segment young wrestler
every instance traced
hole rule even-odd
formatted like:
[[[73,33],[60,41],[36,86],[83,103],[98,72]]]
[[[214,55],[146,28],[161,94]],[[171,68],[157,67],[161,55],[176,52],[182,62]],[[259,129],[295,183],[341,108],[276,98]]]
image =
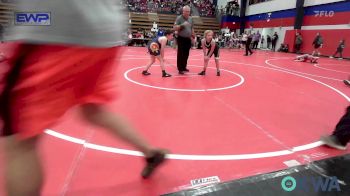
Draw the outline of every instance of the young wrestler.
[[[162,71],[162,77],[171,77],[171,75],[167,73],[166,74],[164,63],[164,51],[168,40],[172,40],[173,38],[173,31],[169,30],[167,30],[164,34],[164,36],[154,38],[150,43],[148,46],[148,50],[150,55],[150,62],[146,67],[146,69],[141,73],[144,75],[148,75],[152,74],[148,72],[149,69],[155,61],[155,57],[156,58],[159,60],[161,69]]]
[[[201,42],[202,42],[202,45],[204,57],[204,66],[203,71],[198,74],[201,75],[205,75],[206,73],[206,69],[208,65],[208,63],[212,55],[214,54],[217,71],[217,76],[220,76],[219,61],[219,47],[218,45],[213,38],[213,31],[209,30],[206,30],[204,33],[204,37]]]
[[[309,60],[311,63],[317,63],[317,61],[319,58],[320,57],[316,57],[308,54],[304,54],[304,55],[297,56],[294,61],[301,62],[305,62]]]

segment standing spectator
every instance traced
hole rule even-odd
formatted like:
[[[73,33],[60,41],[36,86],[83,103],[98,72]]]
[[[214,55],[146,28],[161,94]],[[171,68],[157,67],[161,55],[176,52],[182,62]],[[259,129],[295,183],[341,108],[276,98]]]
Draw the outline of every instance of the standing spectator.
[[[230,7],[229,3],[227,3],[225,9],[226,7],[226,13],[225,11],[226,15],[230,15]]]
[[[233,15],[234,8],[232,2],[230,2],[229,5],[229,11],[230,9],[229,14],[229,15]]]
[[[275,32],[272,38],[272,50],[275,51],[276,44],[278,40],[278,36],[277,32]]]
[[[187,66],[187,62],[192,42],[192,40],[195,36],[193,25],[193,20],[191,16],[190,18],[190,7],[188,6],[184,6],[182,10],[182,15],[178,16],[175,22],[174,26],[174,30],[178,31],[177,46],[178,44],[177,57],[177,66],[179,73],[180,74],[184,74],[184,72],[188,72]]]
[[[128,46],[131,46],[133,43],[132,38],[133,40],[133,35],[131,30],[129,29],[127,34],[128,38]]]
[[[252,35],[252,39],[251,48],[254,49],[255,45],[255,40],[256,36],[255,38],[256,34],[257,33],[253,33]]]
[[[254,34],[253,41],[253,49],[257,49],[259,41],[261,37],[261,35],[258,30],[256,34]]]
[[[240,16],[238,15],[240,15],[239,12],[239,4],[237,0],[234,2],[234,15]]]
[[[225,39],[225,47],[229,46],[229,43],[231,35],[230,31],[227,27],[227,30],[225,34],[224,33]]]
[[[200,35],[197,35],[196,38],[196,45],[197,49],[202,49],[201,39]]]
[[[242,40],[241,38],[242,44],[242,46],[245,46],[248,39],[248,34],[247,36],[246,30],[242,35]]]
[[[319,48],[322,48],[323,44],[323,39],[321,35],[319,34],[321,33],[317,33],[315,38],[312,44],[314,46],[314,50],[312,54],[313,56],[315,55],[320,56]]]
[[[234,31],[232,31],[230,37],[230,48],[233,48],[234,46],[234,41],[236,36]]]
[[[261,38],[261,43],[260,48],[264,48],[264,45],[263,47],[265,39],[263,35]]]
[[[345,39],[341,39],[343,40],[340,40],[340,42],[338,46],[337,50],[333,56],[330,56],[330,58],[334,58],[338,53],[340,54],[340,58],[338,59],[342,59],[342,54],[343,50],[345,47]]]
[[[267,35],[267,48],[270,49],[271,41],[271,36],[269,35]]]
[[[300,49],[303,42],[303,40],[301,35],[298,31],[296,34],[295,46],[295,50],[297,54],[300,54]]]
[[[157,36],[160,37],[164,35],[164,30],[161,28],[159,28],[158,31]]]
[[[158,25],[154,20],[151,30],[151,32],[157,33],[158,31]]]
[[[225,10],[223,6],[224,5],[221,5],[220,12],[221,15],[225,15]]]
[[[224,47],[223,41],[223,37],[222,34],[219,34],[218,39],[219,45],[220,47]]]

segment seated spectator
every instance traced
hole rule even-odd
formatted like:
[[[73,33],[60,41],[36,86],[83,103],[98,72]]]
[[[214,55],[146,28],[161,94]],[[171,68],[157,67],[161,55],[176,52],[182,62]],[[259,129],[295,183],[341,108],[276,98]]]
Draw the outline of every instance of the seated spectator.
[[[283,42],[278,50],[280,52],[288,52],[289,50],[289,45],[287,44],[283,44]]]
[[[124,0],[127,1],[128,6],[127,6],[130,11],[143,12],[158,12],[171,13],[175,13],[177,8],[181,7],[182,5],[182,1],[180,0],[133,0]]]
[[[260,3],[268,1],[272,1],[270,0],[249,0],[249,5]]]

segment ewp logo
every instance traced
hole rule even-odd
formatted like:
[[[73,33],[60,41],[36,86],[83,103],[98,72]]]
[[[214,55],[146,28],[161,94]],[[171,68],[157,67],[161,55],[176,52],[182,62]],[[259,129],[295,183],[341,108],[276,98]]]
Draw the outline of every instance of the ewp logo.
[[[15,25],[27,25],[42,26],[46,26],[51,25],[51,13],[47,12],[16,12],[15,15]]]
[[[337,177],[333,176],[328,178],[325,178],[321,176],[315,177],[304,177],[294,178],[290,176],[287,176],[282,179],[281,184],[283,190],[288,192],[295,191],[301,191],[308,192],[312,191],[317,192],[330,192],[334,191],[339,192],[341,191],[339,183]]]

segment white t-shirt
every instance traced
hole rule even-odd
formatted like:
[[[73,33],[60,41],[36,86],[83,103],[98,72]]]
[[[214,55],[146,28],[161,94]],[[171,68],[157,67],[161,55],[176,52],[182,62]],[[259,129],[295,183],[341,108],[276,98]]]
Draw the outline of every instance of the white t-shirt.
[[[248,39],[248,35],[247,34],[243,34],[242,39],[242,41],[247,41]]]
[[[43,12],[50,13],[51,17],[50,26],[34,26],[16,25],[13,24],[6,32],[4,36],[5,40],[19,40],[31,43],[52,43],[73,44],[98,47],[110,47],[120,45],[123,43],[122,33],[127,31],[127,16],[120,4],[119,0],[17,0],[16,8],[16,12],[34,13],[39,12]]]

